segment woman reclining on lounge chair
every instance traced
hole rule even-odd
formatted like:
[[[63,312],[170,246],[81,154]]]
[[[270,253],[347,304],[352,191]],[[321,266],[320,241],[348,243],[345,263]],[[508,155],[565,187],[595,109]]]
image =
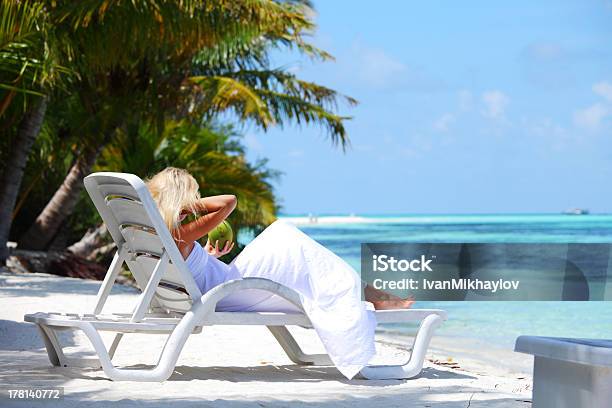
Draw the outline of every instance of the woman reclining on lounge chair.
[[[255,238],[229,265],[216,259],[232,250],[233,244],[227,243],[223,249],[208,241],[204,249],[197,241],[226,219],[235,208],[237,201],[235,195],[224,195],[201,198],[196,180],[185,170],[169,167],[147,181],[147,185],[190,270],[203,293],[226,281],[250,277],[267,278],[293,289],[300,294],[304,309],[322,340],[332,360],[344,375],[351,378],[363,367],[374,354],[374,331],[376,324],[374,315],[367,312],[361,300],[361,282],[355,271],[342,259],[291,225],[277,220]],[[251,290],[230,295],[217,304],[217,310],[226,311],[289,312],[297,311],[296,307],[281,297],[263,291]],[[382,293],[367,284],[364,291],[365,298],[373,303],[376,309],[409,308],[413,302],[409,299],[403,299]],[[194,221],[184,224],[180,223],[190,214],[199,215]]]

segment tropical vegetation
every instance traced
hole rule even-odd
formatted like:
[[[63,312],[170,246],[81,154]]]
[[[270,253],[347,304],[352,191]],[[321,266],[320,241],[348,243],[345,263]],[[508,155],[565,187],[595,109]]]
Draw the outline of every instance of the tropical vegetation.
[[[274,220],[278,206],[271,182],[279,174],[268,167],[266,161],[248,162],[239,131],[246,123],[264,130],[288,124],[312,124],[324,127],[332,143],[345,147],[348,141],[345,126],[348,117],[337,114],[339,101],[351,105],[357,102],[326,87],[300,79],[285,68],[272,66],[271,53],[296,51],[307,58],[324,61],[333,57],[307,41],[315,28],[311,3],[305,0],[164,0],[52,0],[30,1],[0,0],[0,169],[0,261],[7,259],[6,243],[9,238],[18,242],[19,248],[41,250],[68,248],[82,257],[105,245],[99,220],[83,192],[82,178],[94,170],[122,171],[147,176],[169,165],[186,168],[197,178],[205,194],[234,192],[240,201],[232,220],[236,228],[257,231]]]

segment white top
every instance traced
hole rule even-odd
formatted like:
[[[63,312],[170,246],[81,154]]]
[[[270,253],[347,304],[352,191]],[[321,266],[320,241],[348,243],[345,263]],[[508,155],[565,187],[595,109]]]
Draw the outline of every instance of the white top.
[[[203,294],[222,283],[235,279],[241,279],[241,275],[237,271],[229,269],[227,265],[214,257],[208,254],[206,250],[201,246],[199,242],[195,241],[192,249],[186,261],[187,264],[198,286]]]
[[[203,294],[216,286],[231,280],[242,279],[242,277],[236,268],[231,268],[226,264],[211,255],[196,241],[192,250],[186,260],[188,267],[192,273],[197,284],[200,290]],[[253,311],[264,312],[299,312],[299,309],[284,299],[269,292],[255,289],[250,289],[229,295],[217,303],[216,311],[232,311],[249,312]]]

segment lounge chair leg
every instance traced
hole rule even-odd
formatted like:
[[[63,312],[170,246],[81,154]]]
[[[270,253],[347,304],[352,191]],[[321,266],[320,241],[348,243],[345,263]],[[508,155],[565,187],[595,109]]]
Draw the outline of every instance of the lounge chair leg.
[[[117,333],[114,338],[112,343],[109,349],[109,356],[112,360],[120,342],[122,339],[124,334],[122,333]]]
[[[334,365],[327,354],[308,354],[304,353],[292,334],[290,332],[285,326],[267,326],[270,331],[276,339],[292,362],[293,362],[299,365]]]
[[[52,365],[56,366],[67,367],[99,368],[101,367],[99,359],[94,358],[72,358],[65,355],[61,344],[55,333],[55,330],[51,327],[37,324],[38,327],[46,347]]]
[[[422,369],[427,350],[434,331],[444,320],[442,317],[436,314],[432,314],[425,317],[422,321],[415,337],[412,352],[408,361],[403,365],[369,366],[364,367],[360,372],[363,377],[367,379],[379,380],[384,379],[407,379],[415,377],[419,375]]]
[[[40,324],[36,324],[37,328],[38,328],[45,345],[46,350],[50,361],[53,366],[59,366],[63,365],[61,361],[66,359],[63,353],[62,348],[53,330]]]
[[[193,309],[189,311],[172,332],[168,338],[161,353],[158,363],[154,368],[148,369],[126,369],[116,368],[112,363],[111,358],[99,333],[91,324],[85,322],[79,327],[87,336],[99,357],[100,364],[105,373],[111,380],[118,381],[139,381],[160,382],[164,381],[170,377],[173,371],[181,351],[187,339],[195,327],[202,318],[203,304],[196,304]]]
[[[58,339],[54,329],[51,327],[37,324],[40,334],[43,339],[47,353],[52,364],[57,367],[83,367],[100,368],[100,361],[96,358],[72,358],[65,355],[61,344]]]

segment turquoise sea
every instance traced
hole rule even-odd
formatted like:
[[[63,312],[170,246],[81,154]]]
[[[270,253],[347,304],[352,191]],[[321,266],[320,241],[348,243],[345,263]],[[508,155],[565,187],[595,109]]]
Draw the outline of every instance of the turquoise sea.
[[[358,271],[360,267],[360,244],[368,242],[419,243],[445,242],[452,243],[470,242],[483,243],[612,243],[612,215],[538,215],[416,215],[394,216],[320,216],[316,219],[306,216],[285,216],[280,218],[293,222],[304,232],[343,258]],[[441,335],[466,339],[474,338],[491,346],[511,350],[517,336],[524,334],[551,336],[612,339],[612,302],[464,302],[418,302],[414,307],[427,308],[440,308],[448,311],[449,319],[439,330]],[[386,329],[399,332],[413,332],[415,327],[395,325]]]

